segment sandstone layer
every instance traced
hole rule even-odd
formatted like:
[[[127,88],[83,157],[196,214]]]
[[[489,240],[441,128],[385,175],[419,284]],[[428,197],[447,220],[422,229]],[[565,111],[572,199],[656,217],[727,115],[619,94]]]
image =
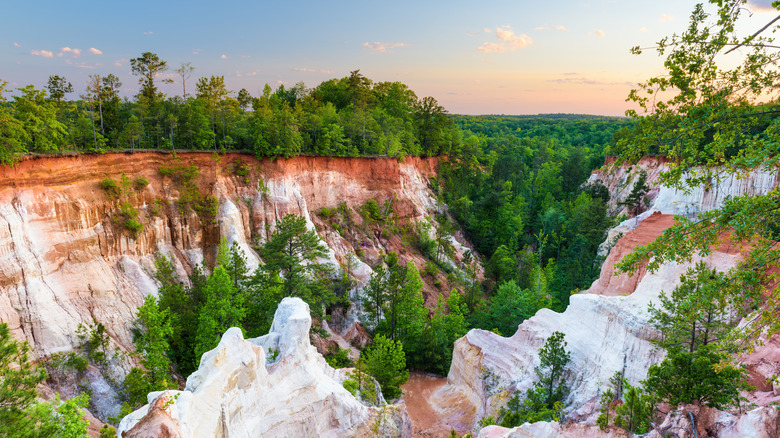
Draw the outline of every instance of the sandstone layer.
[[[160,254],[171,256],[182,281],[196,264],[213,261],[220,237],[240,245],[253,268],[260,262],[255,250],[273,231],[277,222],[290,212],[305,218],[310,229],[317,229],[329,249],[328,260],[337,268],[355,248],[337,232],[325,226],[314,212],[324,207],[333,208],[342,203],[354,209],[373,199],[381,203],[390,198],[399,221],[414,222],[442,209],[427,185],[438,160],[409,157],[402,163],[390,158],[358,158],[298,157],[290,159],[258,160],[247,154],[180,153],[177,157],[167,153],[130,153],[84,154],[23,160],[13,167],[0,167],[0,321],[8,324],[16,338],[29,342],[35,360],[74,350],[81,343],[75,333],[79,325],[103,324],[110,338],[110,349],[118,354],[111,357],[110,376],[119,382],[132,365],[128,352],[133,351],[131,332],[137,308],[148,294],[156,294],[158,286],[153,279],[155,257]],[[161,168],[184,169],[195,165],[199,174],[192,181],[198,195],[217,198],[217,210],[200,215],[182,200],[188,187],[173,174],[162,175]],[[123,174],[131,181],[144,177],[149,185],[128,188],[117,200],[98,184],[106,177],[118,182]],[[143,229],[135,235],[123,226],[120,209],[124,203],[136,210]],[[351,272],[359,281],[352,298],[371,274],[370,266],[358,260]],[[357,331],[352,311],[339,329]],[[401,240],[384,242],[383,251],[400,250]],[[117,414],[117,402],[112,398],[103,402],[114,404],[106,413]]]

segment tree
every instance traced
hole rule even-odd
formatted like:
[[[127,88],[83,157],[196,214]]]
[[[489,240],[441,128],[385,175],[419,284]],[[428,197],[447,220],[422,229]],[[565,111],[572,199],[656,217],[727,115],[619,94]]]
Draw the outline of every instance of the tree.
[[[277,222],[275,230],[264,245],[260,248],[259,253],[265,263],[262,268],[270,275],[270,280],[282,285],[285,296],[296,296],[301,298],[309,304],[316,316],[321,314],[322,306],[333,304],[335,297],[329,289],[327,279],[332,270],[329,265],[320,261],[326,257],[327,249],[315,231],[307,229],[305,218],[289,214]]]
[[[650,78],[628,96],[640,108],[626,112],[638,123],[632,134],[621,138],[617,146],[621,162],[634,162],[645,154],[664,153],[669,166],[659,177],[659,183],[682,190],[707,189],[728,174],[744,175],[755,168],[775,172],[780,160],[777,123],[778,110],[775,91],[779,54],[769,35],[778,29],[775,19],[754,33],[744,34],[740,19],[747,13],[742,0],[712,1],[710,13],[701,3],[694,8],[688,28],[682,33],[661,40],[655,49],[665,58],[666,74]],[[780,258],[776,231],[780,225],[780,190],[774,189],[763,195],[737,197],[727,200],[721,208],[703,213],[694,218],[680,218],[653,243],[638,248],[618,265],[619,272],[633,271],[646,262],[651,272],[667,261],[689,262],[693,254],[709,254],[714,246],[722,243],[723,235],[736,248],[746,242],[750,247],[741,263],[728,274],[725,287],[750,298],[754,304],[765,300],[753,322],[731,332],[721,343],[721,348],[745,348],[760,335],[770,335],[780,330],[780,290],[766,288],[776,282],[776,267]]]
[[[634,217],[640,214],[642,206],[648,204],[645,196],[649,190],[649,187],[646,182],[647,176],[646,171],[642,170],[639,174],[630,194],[626,198],[626,199],[618,203],[618,205],[626,206],[629,210],[633,210]]]
[[[226,330],[232,327],[241,327],[241,323],[246,314],[245,295],[236,290],[232,279],[224,266],[217,265],[204,286],[204,302],[198,313],[198,324],[195,347],[195,357],[200,358],[202,354],[212,349],[218,344],[219,340]]]
[[[654,364],[649,368],[645,386],[658,400],[666,402],[675,407],[680,403],[690,403],[697,401],[717,409],[739,406],[741,401],[739,391],[755,389],[745,382],[748,374],[744,367],[736,367],[729,364],[723,365],[729,358],[725,355],[716,351],[713,345],[706,345],[693,352],[688,352],[677,349],[670,350],[664,360],[659,364]]]
[[[365,353],[365,362],[368,373],[375,378],[380,385],[383,393],[388,398],[398,398],[401,394],[400,386],[404,384],[409,378],[409,374],[406,368],[406,361],[404,353],[403,346],[400,341],[394,341],[379,334],[374,339],[373,344],[369,347]]]
[[[132,73],[139,77],[139,84],[141,88],[139,95],[144,97],[148,102],[152,103],[158,99],[158,90],[155,83],[155,77],[161,73],[167,70],[167,62],[160,59],[158,55],[150,52],[144,52],[141,57],[130,59]]]
[[[662,293],[660,297],[661,305],[657,307],[651,303],[649,309],[651,324],[662,333],[662,338],[654,343],[667,350],[687,350],[690,354],[702,347],[724,338],[735,321],[738,308],[748,304],[742,295],[730,296],[725,275],[707,267],[703,262],[699,262],[694,268],[688,269],[681,278],[681,282],[668,297]]]
[[[55,103],[47,100],[45,96],[46,92],[42,90],[37,90],[32,84],[18,89],[22,93],[14,98],[14,116],[23,126],[27,134],[26,138],[28,141],[27,150],[37,152],[58,152],[64,144],[67,128],[57,118],[57,111]]]
[[[615,407],[616,415],[614,424],[633,434],[641,434],[650,431],[650,424],[655,403],[652,394],[649,394],[639,387],[633,386],[624,381],[625,386],[624,399],[623,403]]]
[[[191,64],[191,62],[183,62],[178,69],[174,70],[181,78],[183,90],[182,96],[185,101],[187,99],[186,88],[186,82],[190,77],[195,68]]]
[[[533,292],[527,289],[521,289],[513,280],[500,285],[494,296],[489,299],[486,304],[477,315],[478,327],[488,330],[497,329],[502,336],[510,336],[517,331],[518,325],[535,314],[538,309]]]
[[[153,295],[148,295],[145,299],[144,304],[138,308],[136,315],[140,328],[135,339],[136,350],[140,355],[143,368],[145,382],[148,388],[147,392],[169,389],[172,381],[170,377],[171,364],[167,354],[170,349],[168,341],[173,332],[171,324],[169,311],[161,309],[157,300]]]
[[[23,125],[20,121],[13,117],[12,113],[7,109],[5,104],[6,100],[3,95],[8,82],[0,80],[0,165],[8,166],[15,163],[17,157],[26,152],[26,145],[29,139]]]
[[[48,78],[47,88],[50,98],[60,103],[66,94],[74,91],[72,84],[66,80],[67,79],[58,75],[53,75]]]
[[[508,403],[501,425],[507,427],[515,427],[525,422],[546,421],[560,421],[563,407],[563,401],[568,394],[568,387],[564,378],[564,371],[570,360],[570,355],[565,349],[567,344],[562,332],[553,332],[539,352],[540,365],[534,368],[537,377],[537,381],[532,388],[528,388],[524,400],[520,399],[520,394],[516,393]]]
[[[0,328],[0,435],[4,435],[23,425],[27,417],[27,409],[35,403],[36,394],[35,387],[48,376],[42,367],[32,367],[28,361],[29,346],[25,343],[21,343],[13,339],[6,323],[1,323]]]

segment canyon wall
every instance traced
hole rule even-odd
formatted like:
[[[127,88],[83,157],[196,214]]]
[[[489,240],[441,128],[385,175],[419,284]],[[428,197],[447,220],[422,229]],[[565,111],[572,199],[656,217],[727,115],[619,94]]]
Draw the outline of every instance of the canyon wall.
[[[778,185],[778,175],[772,172],[755,172],[740,178],[725,174],[720,181],[713,181],[711,186],[686,193],[658,185],[658,174],[668,168],[663,159],[647,158],[632,166],[606,166],[592,175],[591,181],[600,180],[610,191],[610,204],[614,214],[624,213],[618,203],[626,198],[641,170],[647,171],[650,188],[648,209],[635,218],[628,218],[611,230],[603,248],[606,258],[599,277],[590,289],[572,296],[569,306],[563,314],[544,309],[521,324],[514,335],[507,338],[481,330],[473,330],[457,341],[447,382],[430,400],[447,415],[452,415],[454,405],[469,418],[473,428],[479,419],[496,414],[515,391],[525,392],[537,380],[533,368],[539,364],[538,351],[553,331],[564,332],[571,358],[566,373],[571,391],[567,399],[565,413],[568,420],[594,423],[600,390],[615,372],[622,371],[632,385],[645,378],[648,367],[662,358],[662,354],[654,350],[650,341],[659,335],[648,323],[647,304],[658,301],[659,292],[670,293],[679,282],[679,277],[691,264],[666,263],[652,274],[643,269],[633,275],[614,276],[614,264],[635,247],[650,242],[674,222],[673,215],[693,216],[697,213],[719,207],[730,197],[765,193]],[[736,265],[741,258],[734,248],[723,245],[704,260],[710,266],[725,271]],[[484,436],[505,436],[496,430]],[[535,431],[518,430],[516,437]],[[778,397],[762,397],[764,404]],[[773,369],[777,372],[780,368],[776,362]]]
[[[196,264],[214,261],[220,237],[240,245],[252,269],[260,263],[255,249],[274,231],[276,222],[289,213],[305,217],[308,228],[317,230],[329,249],[328,259],[335,267],[360,250],[314,213],[324,207],[335,209],[340,203],[354,209],[373,199],[380,204],[391,199],[397,219],[403,223],[419,221],[442,209],[428,187],[428,179],[435,171],[437,159],[408,158],[403,162],[387,158],[337,158],[300,156],[292,159],[258,160],[247,154],[182,153],[178,154],[144,152],[95,154],[25,159],[13,167],[0,167],[0,321],[8,324],[16,338],[29,342],[34,360],[44,360],[53,354],[74,351],[81,343],[76,334],[79,325],[104,324],[110,340],[109,376],[120,382],[133,363],[132,331],[136,309],[148,294],[156,294],[158,287],[154,279],[154,258],[160,254],[170,256],[183,282]],[[361,243],[378,253],[404,249],[400,239],[374,239]],[[367,264],[358,259],[351,270],[359,285],[351,292],[353,299],[372,272]],[[106,177],[119,181],[125,174],[129,183],[118,199],[99,185]],[[135,209],[143,229],[135,233],[123,225],[122,209]],[[206,202],[209,196],[217,199],[212,212],[207,201],[198,212],[182,200],[194,197]],[[104,418],[118,410],[111,391],[105,394]],[[188,187],[180,174],[194,165],[199,172]],[[356,317],[352,311],[341,328],[347,330]],[[418,257],[413,251],[404,252],[401,262]],[[107,380],[101,377],[94,387],[105,388]],[[143,177],[149,184],[133,183]]]

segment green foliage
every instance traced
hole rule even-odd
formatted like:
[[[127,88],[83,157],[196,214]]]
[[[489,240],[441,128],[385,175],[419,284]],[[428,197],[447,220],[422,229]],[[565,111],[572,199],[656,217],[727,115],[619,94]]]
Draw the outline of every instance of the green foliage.
[[[477,311],[474,316],[476,325],[486,330],[496,330],[504,336],[510,336],[516,332],[518,325],[535,314],[539,308],[535,297],[532,291],[528,289],[521,289],[513,280],[502,284],[495,295],[488,300],[486,304]]]
[[[27,419],[27,409],[35,403],[35,386],[46,378],[46,373],[44,369],[39,367],[32,367],[28,362],[28,356],[29,348],[26,342],[21,343],[13,339],[6,323],[1,323],[0,328],[0,435],[9,434],[24,424]]]
[[[691,403],[696,401],[718,409],[739,406],[741,400],[739,391],[755,389],[745,382],[747,371],[744,367],[738,367],[728,364],[722,364],[728,358],[721,353],[716,352],[713,345],[699,347],[695,352],[688,352],[677,349],[669,351],[666,358],[659,364],[652,365],[648,371],[645,387],[659,400],[663,400],[672,406],[676,406],[680,403]]]
[[[533,387],[528,389],[523,400],[518,392],[511,398],[503,412],[502,426],[507,427],[519,426],[525,422],[548,421],[560,421],[563,407],[563,401],[568,394],[568,387],[564,378],[564,370],[570,360],[570,355],[565,349],[567,344],[562,332],[554,332],[547,340],[539,352],[540,365],[534,368],[538,379]]]
[[[320,262],[326,255],[326,247],[315,231],[307,229],[305,218],[289,214],[276,224],[276,228],[265,244],[259,249],[259,253],[265,263],[262,268],[265,275],[256,281],[259,287],[271,289],[278,287],[283,296],[297,296],[307,302],[315,316],[321,316],[321,308],[336,303],[336,296],[330,288],[328,278],[333,269],[327,264]]]
[[[362,356],[355,365],[354,369],[346,374],[346,378],[343,383],[344,388],[360,400],[363,400],[373,405],[378,404],[378,393],[377,395],[375,380],[368,374],[366,364]]]
[[[109,198],[118,199],[121,194],[121,190],[119,184],[114,180],[106,176],[104,179],[99,182],[99,186],[105,191],[106,191]]]
[[[408,380],[409,374],[406,368],[406,360],[401,342],[391,340],[380,334],[374,338],[374,343],[365,351],[365,362],[368,373],[375,378],[382,388],[382,392],[386,398],[395,398],[400,397],[401,393],[400,386]]]
[[[641,110],[627,113],[636,119],[635,129],[621,137],[615,149],[620,155],[618,162],[635,162],[646,154],[663,154],[668,167],[657,180],[667,186],[687,192],[695,189],[706,190],[732,175],[743,176],[755,168],[774,172],[780,159],[778,152],[778,112],[776,100],[764,97],[774,89],[777,62],[780,56],[773,46],[772,35],[779,27],[773,20],[757,33],[745,33],[742,21],[746,12],[738,0],[714,1],[694,6],[689,25],[684,32],[662,39],[657,46],[658,55],[665,57],[665,72],[646,81],[630,93],[629,99],[638,104]],[[750,245],[738,266],[726,275],[724,290],[740,291],[755,303],[765,300],[752,323],[731,331],[719,344],[726,350],[744,350],[760,335],[767,336],[780,330],[777,313],[780,303],[777,291],[766,287],[776,282],[776,267],[780,258],[776,235],[780,218],[777,207],[780,190],[774,189],[763,195],[735,197],[725,201],[721,208],[703,213],[694,218],[680,218],[653,243],[639,248],[619,264],[620,271],[634,270],[646,262],[649,270],[653,271],[666,261],[687,262],[695,255],[707,256],[725,238],[733,248]],[[737,319],[751,308],[741,308]],[[655,94],[659,89],[667,92]]]
[[[648,202],[645,196],[649,190],[649,186],[647,184],[647,173],[643,169],[639,174],[629,195],[622,201],[618,203],[618,205],[625,206],[634,213],[634,216],[638,216],[641,211],[642,205],[646,206]]]
[[[105,368],[108,363],[109,344],[110,339],[104,325],[99,322],[96,322],[88,327],[80,323],[77,327],[76,333],[81,343],[80,347],[84,352],[89,360],[100,367]],[[69,362],[75,365],[79,365],[74,360],[69,358]]]
[[[624,398],[624,402],[615,407],[615,412],[616,416],[614,421],[615,425],[622,428],[631,433],[638,434],[647,433],[650,429],[650,424],[655,402],[651,394],[644,392],[642,388],[625,383]]]
[[[60,402],[59,395],[49,402],[36,401],[35,387],[48,376],[42,367],[32,367],[28,361],[29,348],[27,344],[18,342],[11,337],[7,324],[3,323],[0,327],[0,436],[27,438],[50,437],[87,437],[87,422],[82,409],[88,405],[88,396],[84,394],[64,402]]]
[[[99,434],[100,432],[99,438],[115,438],[117,434],[115,428],[109,425],[105,425],[100,429]]]
[[[133,181],[133,185],[134,189],[139,191],[143,189],[149,185],[149,181],[144,177],[142,176],[138,176],[140,177],[136,177]]]
[[[327,354],[324,356],[326,361],[331,367],[336,368],[345,368],[354,366],[354,362],[350,359],[349,354],[349,350],[333,346],[330,346]]]
[[[240,327],[242,321],[246,314],[245,295],[237,289],[225,266],[217,265],[207,280],[203,291],[204,301],[198,313],[198,322],[195,346],[195,355],[197,359],[204,353],[214,348],[218,343],[221,337],[227,329],[236,326]]]

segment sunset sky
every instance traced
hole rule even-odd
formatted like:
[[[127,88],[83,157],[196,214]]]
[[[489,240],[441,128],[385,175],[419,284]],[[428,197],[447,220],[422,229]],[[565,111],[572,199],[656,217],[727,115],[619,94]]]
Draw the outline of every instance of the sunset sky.
[[[9,82],[12,88],[30,84],[43,88],[49,75],[64,75],[77,89],[71,99],[84,92],[88,73],[119,75],[125,95],[134,95],[138,88],[137,78],[131,76],[129,60],[149,50],[168,62],[169,74],[183,62],[191,62],[195,69],[191,83],[201,76],[224,75],[228,88],[234,91],[244,88],[256,96],[266,83],[292,85],[302,80],[310,88],[327,79],[345,76],[356,69],[375,81],[400,81],[409,85],[420,97],[431,95],[453,114],[503,114],[574,113],[622,115],[627,107],[625,98],[632,85],[662,71],[662,61],[651,50],[638,57],[628,52],[633,45],[650,46],[662,37],[684,30],[695,2],[675,0],[509,1],[304,1],[270,2],[136,1],[132,2],[32,1],[8,1],[0,31],[0,78]],[[757,29],[775,15],[763,9],[771,0],[760,0],[750,6],[755,13],[749,24]],[[167,94],[182,94],[179,84],[161,87]]]

